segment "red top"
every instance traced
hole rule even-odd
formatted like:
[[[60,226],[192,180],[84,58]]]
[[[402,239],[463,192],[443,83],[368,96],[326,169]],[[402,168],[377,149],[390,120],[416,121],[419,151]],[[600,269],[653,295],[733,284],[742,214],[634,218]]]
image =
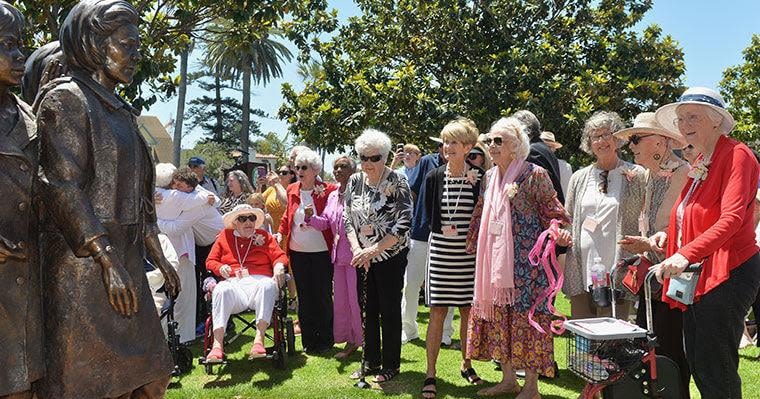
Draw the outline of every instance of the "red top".
[[[288,241],[291,230],[293,217],[301,202],[300,198],[301,182],[296,182],[289,185],[286,190],[287,198],[287,208],[281,220],[279,228],[279,232],[282,236],[285,250],[289,251]],[[316,181],[315,188],[312,192],[312,197],[316,215],[322,215],[327,203],[328,197],[330,193],[339,187],[335,184]],[[328,229],[322,231],[329,252],[330,254],[333,242],[333,235],[332,230]],[[316,187],[324,187],[322,190]]]
[[[257,229],[253,237],[253,242],[248,238],[234,236],[234,229],[224,229],[213,245],[206,262],[206,268],[217,276],[221,276],[219,270],[222,265],[227,264],[233,269],[230,275],[234,276],[236,271],[240,269],[240,261],[242,260],[250,275],[256,275],[273,276],[273,268],[276,263],[281,263],[287,267],[288,259],[272,235],[263,230]]]
[[[676,210],[691,186],[692,179],[689,179],[671,213],[668,231],[667,256],[677,252],[685,257],[693,264],[705,259],[695,295],[695,303],[702,296],[728,279],[731,271],[746,261],[760,250],[756,243],[753,219],[759,172],[757,161],[750,149],[742,143],[723,135],[718,140],[708,171],[706,179],[695,190],[684,209],[682,232],[682,247],[677,249]],[[669,283],[669,278],[664,283],[662,300],[685,311],[686,306],[665,296]]]

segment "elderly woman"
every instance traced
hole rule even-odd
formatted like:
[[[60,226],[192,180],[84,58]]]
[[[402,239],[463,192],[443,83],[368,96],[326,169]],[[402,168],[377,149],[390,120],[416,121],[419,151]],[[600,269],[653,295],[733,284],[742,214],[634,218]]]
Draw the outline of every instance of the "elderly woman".
[[[226,186],[221,205],[219,207],[219,211],[223,214],[231,211],[236,205],[245,204],[249,196],[255,191],[245,172],[239,170],[235,170],[228,173],[225,186]]]
[[[529,324],[528,314],[532,305],[536,305],[534,320],[546,330],[552,320],[545,302],[536,304],[540,295],[550,286],[544,271],[529,264],[528,254],[541,233],[549,227],[554,218],[564,225],[569,224],[569,217],[559,201],[546,170],[526,161],[530,148],[530,142],[519,121],[512,118],[502,118],[493,125],[485,141],[496,166],[487,172],[483,184],[486,188],[474,212],[468,236],[468,252],[472,253],[477,247],[474,303],[467,336],[468,355],[471,359],[500,361],[502,370],[502,381],[496,385],[479,391],[480,395],[493,396],[519,392],[518,399],[532,399],[538,396],[538,375],[554,376],[553,345],[552,335],[541,332]],[[568,230],[558,229],[553,236],[559,246],[571,244]],[[526,369],[525,385],[521,390],[516,380],[515,369]]]
[[[645,168],[645,189],[644,206],[639,217],[639,236],[625,236],[619,243],[623,250],[643,256],[653,264],[660,262],[663,258],[659,249],[651,246],[648,237],[659,231],[667,230],[671,210],[686,181],[689,168],[686,162],[675,156],[672,149],[684,147],[685,143],[683,138],[680,134],[662,128],[656,119],[654,112],[645,112],[636,116],[633,127],[616,132],[613,136],[627,142],[637,164]],[[681,378],[681,393],[683,398],[689,398],[689,385],[690,375],[683,348],[681,311],[671,310],[667,304],[653,298],[653,328],[658,340],[657,353],[675,361],[679,366]],[[637,323],[646,328],[646,315],[644,303],[644,289],[639,292],[639,305],[637,315]]]
[[[348,356],[362,344],[362,336],[361,317],[357,295],[357,286],[356,269],[350,264],[353,256],[346,234],[343,212],[345,199],[345,191],[349,178],[356,170],[356,162],[348,156],[342,156],[334,160],[333,167],[333,173],[339,185],[339,189],[332,192],[328,197],[326,206],[322,215],[314,215],[313,208],[306,208],[306,224],[322,231],[329,229],[336,239],[331,252],[331,257],[334,268],[333,287],[334,291],[333,322],[333,335],[336,343],[346,343],[345,349],[335,355],[339,360]]]
[[[70,78],[54,80],[39,93],[37,132],[41,140],[40,162],[48,181],[42,192],[51,223],[41,237],[42,247],[45,324],[46,374],[37,386],[38,396],[48,398],[163,397],[173,366],[145,276],[143,261],[145,256],[163,272],[168,293],[175,297],[179,287],[177,274],[162,254],[153,204],[154,173],[151,155],[137,127],[135,110],[115,93],[117,85],[130,84],[140,59],[139,14],[128,2],[120,0],[85,0],[74,6],[63,23],[59,37]]]
[[[672,132],[681,134],[690,145],[699,153],[686,185],[675,203],[667,230],[652,237],[655,244],[665,250],[667,258],[653,267],[659,280],[664,279],[663,301],[684,311],[683,324],[686,356],[697,387],[704,398],[742,398],[741,381],[738,371],[739,358],[737,349],[742,335],[744,319],[756,295],[760,281],[760,258],[755,240],[753,215],[755,206],[754,201],[759,174],[757,161],[747,146],[727,136],[735,125],[733,117],[726,109],[722,96],[710,89],[697,87],[686,90],[676,103],[666,105],[657,110],[656,115],[658,122]],[[693,303],[687,305],[667,295],[671,277],[680,275],[688,265],[703,261],[701,273],[697,278]]]
[[[297,183],[289,185],[287,189],[287,207],[279,227],[279,232],[285,241],[285,247],[290,258],[290,265],[293,271],[299,300],[298,315],[300,323],[302,344],[308,354],[322,354],[334,346],[333,328],[333,304],[332,293],[333,267],[330,254],[334,240],[332,231],[328,229],[321,231],[306,223],[307,212],[312,215],[323,215],[330,195],[337,187],[333,184],[318,181],[317,176],[322,168],[321,158],[315,151],[304,149],[297,154],[294,167],[299,179]]]
[[[225,329],[230,316],[252,308],[256,315],[256,334],[248,358],[265,357],[264,334],[270,322],[279,287],[285,282],[284,274],[287,258],[274,237],[261,228],[265,215],[263,211],[246,204],[240,204],[223,216],[224,229],[217,238],[207,259],[206,267],[209,271],[223,279],[214,288],[212,294],[213,347],[206,357],[208,362],[220,362],[224,359],[223,343]]]
[[[591,116],[585,124],[582,135],[580,149],[596,158],[594,163],[575,172],[570,179],[566,207],[572,214],[572,233],[574,245],[567,255],[563,291],[570,299],[572,318],[583,318],[611,315],[611,309],[594,306],[588,287],[592,285],[590,269],[599,258],[607,273],[618,260],[631,254],[618,246],[618,242],[626,235],[635,236],[638,232],[638,219],[644,199],[644,178],[643,169],[619,158],[618,150],[624,143],[612,135],[623,128],[625,124],[615,112],[599,111]],[[625,319],[629,316],[632,297],[628,296],[626,300],[618,301],[617,317]]]
[[[391,141],[385,133],[372,129],[367,129],[355,140],[355,149],[360,158],[362,171],[351,176],[345,191],[344,217],[347,237],[351,246],[353,255],[351,264],[359,269],[359,280],[366,280],[366,285],[362,284],[366,290],[364,362],[363,367],[365,374],[375,374],[375,381],[382,383],[392,379],[400,372],[401,332],[401,294],[408,250],[408,233],[411,225],[412,207],[411,193],[406,179],[400,174],[385,166],[391,147]],[[351,376],[358,377],[361,370]]]
[[[448,123],[443,129],[440,136],[444,143],[443,150],[448,162],[428,173],[425,183],[426,187],[424,200],[426,214],[424,220],[429,226],[431,232],[425,281],[425,301],[431,309],[426,341],[427,361],[426,383],[436,378],[436,365],[443,333],[444,320],[450,307],[459,307],[461,321],[460,336],[466,337],[471,304],[473,300],[475,269],[475,255],[465,252],[467,233],[473,211],[481,193],[481,181],[485,171],[467,163],[466,158],[478,140],[478,130],[474,122],[465,118],[459,118]],[[467,355],[466,340],[463,340],[460,370],[462,377],[472,384],[482,384]],[[423,396],[429,398],[435,397],[432,383],[423,388]]]

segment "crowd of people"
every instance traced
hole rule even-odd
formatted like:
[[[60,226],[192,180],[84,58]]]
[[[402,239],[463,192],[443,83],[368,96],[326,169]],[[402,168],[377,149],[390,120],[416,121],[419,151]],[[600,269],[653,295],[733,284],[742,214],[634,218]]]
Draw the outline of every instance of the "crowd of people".
[[[254,182],[241,171],[229,172],[223,189],[205,174],[203,158],[193,156],[187,168],[158,165],[156,199],[160,228],[167,234],[179,257],[179,274],[184,287],[176,303],[182,341],[190,340],[196,323],[193,297],[203,293],[203,269],[221,280],[213,294],[214,347],[208,359],[220,362],[224,356],[222,340],[231,313],[255,308],[258,331],[250,357],[264,355],[260,336],[269,323],[277,287],[286,269],[294,278],[300,334],[306,354],[321,355],[338,343],[346,344],[335,356],[343,359],[363,346],[363,365],[350,378],[372,375],[377,384],[392,380],[401,372],[401,346],[420,337],[417,314],[421,289],[430,314],[425,340],[427,368],[421,391],[423,398],[437,397],[437,359],[442,346],[452,345],[453,315],[459,309],[460,376],[470,384],[483,384],[471,360],[497,361],[502,371],[502,381],[478,392],[487,396],[515,393],[519,399],[539,397],[537,378],[555,376],[553,337],[547,332],[554,316],[544,294],[555,279],[529,262],[529,253],[542,233],[549,230],[562,266],[564,294],[569,298],[572,319],[611,316],[611,308],[596,301],[591,292],[595,267],[602,264],[605,273],[623,259],[636,255],[648,261],[663,285],[653,304],[653,329],[658,338],[657,352],[674,360],[680,371],[681,396],[687,399],[692,375],[703,397],[741,397],[737,352],[749,306],[757,303],[760,268],[757,242],[758,160],[747,146],[728,137],[734,123],[717,92],[693,87],[675,103],[637,115],[629,128],[616,112],[597,111],[584,124],[580,146],[594,161],[575,172],[554,153],[561,146],[553,132],[541,131],[539,118],[525,109],[493,123],[487,133],[481,135],[474,121],[461,117],[451,121],[432,139],[439,151],[424,156],[418,145],[403,142],[394,147],[388,134],[369,128],[356,138],[353,156],[341,155],[333,161],[334,183],[322,180],[322,157],[305,146],[294,147],[286,164]],[[670,280],[697,262],[702,264],[691,303],[667,295]],[[617,302],[616,316],[646,326],[643,292],[627,290]],[[621,149],[627,144],[634,162],[624,161]],[[213,232],[222,230],[211,247]],[[704,347],[721,348],[706,354]],[[522,388],[517,375],[525,377]]]
[[[156,313],[172,298],[181,342],[190,342],[203,332],[205,318],[211,314],[212,345],[207,362],[224,361],[224,340],[233,314],[252,308],[256,333],[249,357],[265,357],[264,334],[270,324],[279,287],[287,286],[297,309],[301,341],[307,355],[322,355],[341,342],[346,345],[334,356],[345,359],[362,346],[362,367],[349,377],[371,376],[382,385],[401,373],[401,346],[419,338],[418,305],[421,289],[430,314],[425,340],[427,363],[420,394],[427,399],[437,397],[437,361],[442,346],[453,346],[454,312],[459,311],[460,376],[470,384],[483,385],[472,360],[496,361],[503,372],[501,381],[478,392],[484,396],[516,393],[518,399],[539,398],[538,378],[557,374],[551,329],[555,311],[546,293],[561,288],[570,301],[572,319],[608,316],[612,310],[597,300],[590,289],[620,261],[635,255],[649,263],[661,285],[653,305],[653,329],[658,338],[657,352],[678,364],[682,397],[688,398],[691,377],[703,398],[741,398],[738,351],[750,308],[759,311],[760,171],[757,154],[729,135],[736,123],[718,92],[704,88],[690,88],[675,102],[636,116],[630,128],[615,111],[598,111],[585,121],[580,146],[594,161],[572,174],[568,163],[555,157],[562,135],[542,130],[538,117],[525,109],[495,121],[483,135],[474,121],[460,116],[431,138],[438,151],[423,156],[424,143],[393,143],[386,133],[368,128],[355,139],[354,156],[340,156],[333,161],[334,182],[321,178],[322,158],[308,147],[294,146],[286,163],[254,180],[240,169],[229,172],[221,184],[207,173],[205,160],[194,155],[184,167],[154,163],[135,122],[136,111],[115,94],[116,86],[131,83],[139,59],[139,12],[121,0],[85,1],[74,6],[61,26],[60,41],[37,50],[23,75],[23,15],[9,4],[0,0],[0,28],[6,40],[0,55],[0,117],[3,134],[0,155],[7,204],[0,228],[0,263],[6,276],[4,309],[26,309],[3,317],[6,368],[0,373],[0,396],[31,397],[32,383],[38,397],[163,397],[173,363]],[[531,264],[528,255],[545,232],[553,243],[565,281]],[[645,325],[641,291],[630,289],[617,302],[616,316]],[[22,76],[29,106],[9,91],[22,83]],[[620,153],[626,144],[633,156],[631,164]]]

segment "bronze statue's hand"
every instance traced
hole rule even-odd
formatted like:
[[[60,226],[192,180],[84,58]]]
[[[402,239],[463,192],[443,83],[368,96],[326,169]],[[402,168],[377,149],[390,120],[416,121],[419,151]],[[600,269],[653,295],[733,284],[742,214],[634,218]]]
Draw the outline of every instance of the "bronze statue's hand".
[[[10,241],[4,237],[0,236],[0,264],[5,263],[10,260],[26,261],[26,252],[18,246]]]
[[[41,87],[53,80],[60,77],[65,75],[68,71],[67,66],[58,59],[54,59],[48,63],[43,72],[40,78],[39,87]]]
[[[105,253],[95,260],[100,264],[102,271],[102,276],[105,287],[108,294],[109,302],[115,311],[120,314],[127,317],[137,313],[138,305],[135,289],[131,278],[124,268],[113,255]]]
[[[176,298],[181,289],[180,280],[176,271],[165,259],[161,261],[157,262],[157,267],[161,272],[164,277],[164,287],[167,294],[172,298]]]

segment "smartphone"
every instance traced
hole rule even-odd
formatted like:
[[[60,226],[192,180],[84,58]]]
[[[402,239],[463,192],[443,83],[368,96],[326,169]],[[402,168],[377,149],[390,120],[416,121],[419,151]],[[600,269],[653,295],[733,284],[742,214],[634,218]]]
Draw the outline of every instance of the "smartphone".
[[[260,178],[265,178],[267,173],[266,167],[264,166],[261,166],[257,167],[257,177]]]
[[[396,152],[402,151],[404,147],[405,144],[403,143],[398,143],[396,148]]]

